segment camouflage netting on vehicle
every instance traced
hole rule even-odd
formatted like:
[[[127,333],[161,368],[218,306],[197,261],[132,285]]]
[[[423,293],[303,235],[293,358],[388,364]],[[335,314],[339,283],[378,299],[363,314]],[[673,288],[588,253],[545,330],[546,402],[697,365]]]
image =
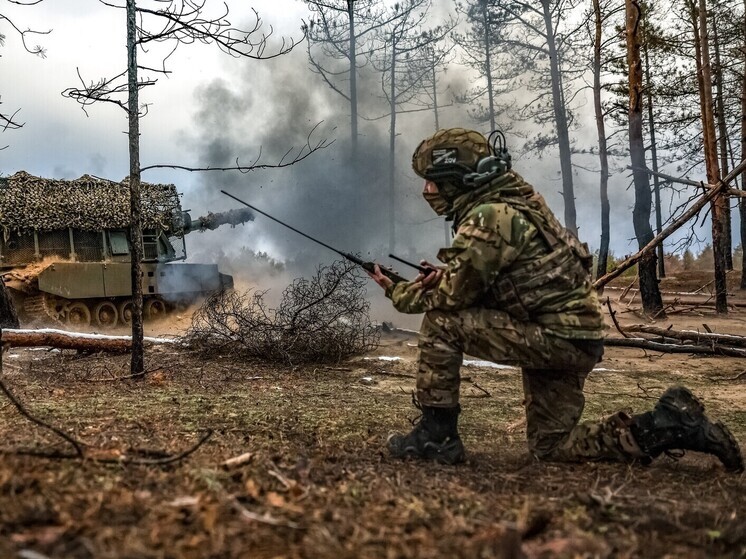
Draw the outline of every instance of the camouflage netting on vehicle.
[[[0,178],[0,226],[6,231],[50,231],[71,228],[89,231],[99,231],[103,229],[124,228],[129,226],[130,206],[128,179],[118,183],[85,175],[75,180],[61,180],[40,178],[21,171],[9,177]],[[142,214],[143,229],[160,228],[171,232],[174,211],[181,211],[178,194],[174,185],[141,183]]]

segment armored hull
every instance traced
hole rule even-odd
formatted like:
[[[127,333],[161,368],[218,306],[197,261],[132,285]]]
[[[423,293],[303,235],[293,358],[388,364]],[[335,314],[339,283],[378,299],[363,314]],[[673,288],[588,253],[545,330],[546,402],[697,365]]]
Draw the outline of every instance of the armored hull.
[[[131,243],[128,227],[128,188],[126,182],[116,183],[86,176],[74,181],[46,180],[23,173],[0,180],[0,223],[3,233],[0,243],[0,266],[6,286],[15,301],[22,323],[49,322],[81,326],[90,324],[104,329],[130,324],[132,312]],[[253,219],[251,212],[242,210],[208,214],[195,220],[181,209],[175,186],[143,183],[142,189],[144,258],[141,263],[144,318],[155,320],[212,292],[233,288],[233,277],[220,272],[215,264],[186,263],[185,235],[195,231],[211,230],[225,224],[233,226]]]

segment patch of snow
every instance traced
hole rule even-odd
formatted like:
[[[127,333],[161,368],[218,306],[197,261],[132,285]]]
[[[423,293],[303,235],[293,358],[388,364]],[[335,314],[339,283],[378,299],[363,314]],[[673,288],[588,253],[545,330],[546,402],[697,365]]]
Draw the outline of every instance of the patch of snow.
[[[402,358],[397,356],[380,356],[378,357],[365,357],[364,360],[372,360],[391,361],[397,361],[402,360]]]
[[[494,363],[489,361],[481,360],[464,360],[462,365],[469,367],[482,367],[498,369],[516,369],[516,367]]]
[[[14,332],[22,334],[26,333],[59,334],[75,338],[110,340],[130,340],[132,336],[118,335],[108,335],[77,332],[48,328],[40,329],[3,329],[7,332]],[[153,343],[178,343],[178,338],[166,338],[144,337],[144,340]],[[39,350],[44,348],[36,348]]]
[[[593,371],[598,372],[625,372],[622,370],[612,369],[601,367],[594,367]]]

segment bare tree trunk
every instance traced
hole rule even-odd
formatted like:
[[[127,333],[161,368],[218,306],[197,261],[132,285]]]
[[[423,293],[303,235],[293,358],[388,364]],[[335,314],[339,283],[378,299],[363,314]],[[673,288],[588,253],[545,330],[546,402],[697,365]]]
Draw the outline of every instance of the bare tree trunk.
[[[741,156],[742,160],[746,159],[746,16],[743,22],[743,38],[742,53],[744,66],[743,68],[741,90]],[[746,198],[739,198],[740,225],[740,232],[742,255],[742,264],[741,289],[746,289]],[[746,170],[741,176],[741,188],[746,191]],[[746,0],[744,0],[744,13],[746,13]]]
[[[700,92],[704,109],[702,117],[703,132],[705,140],[705,159],[708,182],[715,185],[720,179],[720,173],[717,154],[715,126],[713,110],[712,82],[707,25],[707,10],[705,0],[699,0],[699,29],[702,77],[700,81],[702,88]],[[715,291],[715,305],[717,314],[727,314],[727,300],[725,254],[724,255],[725,215],[728,209],[727,195],[719,194],[711,202],[712,239],[714,259]]]
[[[357,163],[358,141],[358,119],[357,96],[357,65],[355,25],[354,0],[347,0],[349,22],[350,28],[349,46],[350,66],[350,99],[351,123],[350,127],[351,139],[351,157],[353,162]]]
[[[432,70],[433,96],[434,121],[435,129],[436,131],[440,129],[439,122],[439,111],[437,91],[437,85],[436,68],[434,63],[431,68]]]
[[[723,76],[720,55],[720,47],[717,29],[717,23],[713,15],[713,31],[715,58],[716,105],[717,111],[716,110],[718,133],[718,140],[720,155],[720,174],[727,175],[729,170],[728,157],[729,152],[728,145],[727,124],[726,126],[723,84]],[[723,215],[724,221],[724,248],[725,264],[726,270],[733,270],[732,245],[732,235],[731,212],[730,206],[726,198],[727,206]]]
[[[564,217],[565,227],[574,234],[578,233],[572,171],[571,154],[566,109],[562,100],[560,68],[556,46],[549,0],[542,0],[542,4],[546,29],[547,47],[549,53],[553,107],[555,118],[559,149],[560,163],[563,185]]]
[[[19,328],[19,321],[14,304],[9,292],[1,278],[0,279],[0,328]]]
[[[606,273],[608,265],[608,255],[610,239],[610,207],[608,195],[608,188],[609,170],[607,148],[607,142],[601,96],[601,52],[602,30],[602,17],[599,0],[593,0],[593,6],[595,18],[594,54],[593,67],[593,93],[599,148],[600,171],[601,231],[601,235],[596,274],[596,278],[602,277]]]
[[[642,68],[640,52],[640,37],[639,30],[642,12],[638,0],[625,0],[627,60],[629,78],[629,129],[630,155],[633,168],[633,176],[635,191],[635,202],[633,212],[633,224],[639,248],[643,249],[654,237],[650,222],[650,217],[652,200],[647,173],[640,169],[645,169],[645,155],[642,120]],[[656,274],[656,254],[652,251],[643,256],[638,264],[638,273],[641,297],[644,311],[652,315],[662,316],[663,305]]]
[[[652,81],[650,70],[647,40],[643,41],[643,49],[645,60],[645,86],[647,97],[648,124],[650,132],[650,147],[652,168],[655,173],[658,172],[657,149],[655,131],[655,122],[653,108]],[[660,234],[662,230],[662,215],[660,191],[660,181],[658,175],[653,175],[654,186],[653,190],[655,207],[656,234]],[[660,278],[665,277],[665,266],[663,245],[662,243],[657,246],[658,272]]]
[[[482,10],[484,35],[485,55],[485,73],[487,80],[488,99],[490,124],[490,131],[496,130],[496,122],[494,104],[494,95],[491,65],[491,56],[490,25],[488,7],[488,0],[482,0],[481,4]]]
[[[139,144],[139,105],[136,42],[136,0],[127,0],[126,10],[127,18],[128,85],[129,148],[130,164],[129,184],[130,190],[130,233],[132,250],[131,255],[131,275],[133,307],[132,318],[132,341],[131,374],[138,374],[144,372],[144,349],[142,274],[140,263],[143,257],[143,251],[141,217]]]
[[[390,75],[390,137],[388,178],[389,186],[389,252],[392,253],[396,252],[396,211],[395,164],[396,117],[396,43],[392,32],[391,45],[392,49]]]

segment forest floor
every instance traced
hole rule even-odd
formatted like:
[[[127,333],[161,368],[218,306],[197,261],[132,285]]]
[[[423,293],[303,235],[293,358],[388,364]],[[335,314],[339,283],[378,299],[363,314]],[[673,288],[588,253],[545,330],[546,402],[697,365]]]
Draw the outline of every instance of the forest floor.
[[[128,355],[85,355],[54,350],[12,349],[3,356],[3,380],[30,413],[84,442],[90,456],[113,459],[123,456],[154,459],[190,448],[210,429],[212,436],[184,460],[161,466],[43,458],[21,454],[25,450],[70,452],[71,447],[55,435],[27,421],[6,398],[0,400],[0,558],[60,558],[477,558],[524,557],[746,557],[746,474],[728,474],[712,456],[690,453],[678,458],[663,456],[648,466],[603,463],[571,464],[537,463],[526,452],[520,371],[481,362],[465,363],[460,430],[469,455],[465,464],[453,466],[391,460],[383,450],[388,433],[409,428],[418,411],[410,404],[417,356],[415,334],[397,330],[383,334],[378,350],[337,365],[291,367],[226,358],[206,358],[171,345],[151,346],[146,353],[146,374],[141,380],[117,380],[130,372]],[[611,347],[587,382],[585,419],[597,419],[621,409],[636,413],[649,409],[668,385],[685,384],[701,397],[711,418],[724,421],[746,449],[746,359],[703,357]],[[726,318],[705,309],[671,313],[655,325],[746,335],[746,308],[735,307]],[[607,290],[622,325],[645,322],[630,303],[616,301],[620,290]],[[693,279],[663,289],[691,291],[707,282]],[[225,467],[223,461],[247,453],[242,464]],[[746,296],[735,294],[732,301],[746,301]]]

